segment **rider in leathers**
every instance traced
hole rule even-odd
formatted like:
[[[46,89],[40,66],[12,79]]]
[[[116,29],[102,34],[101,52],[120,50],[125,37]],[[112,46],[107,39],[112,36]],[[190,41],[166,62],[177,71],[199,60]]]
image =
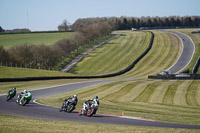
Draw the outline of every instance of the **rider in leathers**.
[[[16,95],[16,88],[15,87],[13,88],[12,89],[8,91],[8,95],[11,93],[9,92],[14,92],[14,95]]]
[[[75,105],[77,104],[78,100],[77,95],[73,95],[75,96],[69,97],[68,98],[64,100],[63,105],[66,106],[68,105],[66,104],[68,104],[73,101],[74,101]]]
[[[16,103],[18,103],[20,99],[21,99],[24,94],[28,93],[27,89],[26,91],[25,89],[23,92],[19,93],[18,97],[16,101]]]
[[[99,104],[98,96],[96,96],[92,99],[90,99],[86,101],[85,100],[85,104],[88,106],[84,106],[83,110],[85,111],[87,108],[88,107],[89,107],[93,104],[98,104],[99,107],[100,102]],[[96,114],[96,111],[93,113]]]

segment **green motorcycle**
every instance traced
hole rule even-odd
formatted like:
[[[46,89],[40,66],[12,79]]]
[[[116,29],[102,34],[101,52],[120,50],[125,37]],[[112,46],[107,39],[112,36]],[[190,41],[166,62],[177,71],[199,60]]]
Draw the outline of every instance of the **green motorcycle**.
[[[25,106],[25,104],[28,104],[32,98],[32,94],[29,92],[25,94],[24,94],[20,100],[19,103],[19,105]]]
[[[8,101],[13,98],[16,94],[16,90],[14,91],[15,90],[10,90],[8,93],[7,97],[7,101]]]

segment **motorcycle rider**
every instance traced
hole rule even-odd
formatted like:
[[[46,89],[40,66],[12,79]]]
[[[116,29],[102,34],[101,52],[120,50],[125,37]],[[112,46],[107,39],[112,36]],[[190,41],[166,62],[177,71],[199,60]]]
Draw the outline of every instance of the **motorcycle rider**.
[[[78,100],[76,93],[74,96],[69,97],[64,100],[63,105],[66,106],[67,106],[67,104],[73,101],[74,101],[75,105],[77,104]]]
[[[24,94],[28,93],[28,91],[26,90],[22,91],[24,92],[19,93],[18,97],[16,101],[17,104],[21,98]]]
[[[14,97],[16,94],[16,87],[12,88],[12,89],[8,91],[8,95],[11,93],[9,92],[14,92]]]
[[[99,106],[100,103],[98,99],[98,96],[94,96],[96,97],[93,97],[93,99],[90,99],[84,102],[86,103],[83,103],[87,106],[83,106],[83,111],[87,110],[87,108],[91,106],[93,104],[97,104]],[[94,112],[95,115],[97,110]]]

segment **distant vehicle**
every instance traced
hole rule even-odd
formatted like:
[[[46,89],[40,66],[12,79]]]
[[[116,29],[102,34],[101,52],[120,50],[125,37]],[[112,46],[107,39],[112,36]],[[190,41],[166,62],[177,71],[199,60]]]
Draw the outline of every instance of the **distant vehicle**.
[[[163,69],[159,70],[159,75],[167,75],[171,74],[171,71],[170,70],[166,70]]]
[[[200,33],[200,30],[196,30],[198,31],[194,31],[191,33]]]

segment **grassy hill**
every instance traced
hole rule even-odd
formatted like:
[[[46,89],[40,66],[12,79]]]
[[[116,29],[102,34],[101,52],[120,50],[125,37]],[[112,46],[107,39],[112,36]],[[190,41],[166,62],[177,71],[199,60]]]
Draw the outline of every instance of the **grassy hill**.
[[[118,38],[113,40],[101,47],[96,49],[90,53],[69,72],[80,75],[99,75],[112,73],[117,72],[125,68],[131,64],[134,60],[143,53],[148,46],[150,40],[151,34],[147,32],[117,31],[123,35]],[[154,31],[155,37],[153,47],[147,55],[137,64],[133,70],[121,76],[124,77],[132,77],[145,76],[148,74],[157,74],[160,69],[166,69],[170,67],[176,60],[180,54],[181,50],[181,46],[179,38],[169,33]]]
[[[79,75],[100,75],[114,73],[126,68],[144,52],[148,46],[150,41],[151,35],[149,32],[144,32],[122,31],[118,31],[116,32],[121,34],[121,36],[98,48],[93,51],[84,57],[85,58],[69,71],[69,72]]]
[[[54,43],[59,40],[66,38],[72,34],[74,33],[72,32],[59,32],[61,33],[57,32],[59,33],[32,33],[16,34],[1,34],[0,37],[0,46],[4,46],[6,49],[12,46],[13,46],[26,43],[31,44],[45,44],[50,45]]]
[[[146,56],[136,65],[134,69],[124,75],[121,76],[124,77],[145,77],[150,74],[153,75],[157,74],[158,73],[160,69],[166,69],[173,65],[176,61],[181,53],[181,50],[182,46],[180,41],[179,38],[169,33],[162,32],[158,31],[153,31],[154,35],[155,35],[154,42],[152,48]]]

